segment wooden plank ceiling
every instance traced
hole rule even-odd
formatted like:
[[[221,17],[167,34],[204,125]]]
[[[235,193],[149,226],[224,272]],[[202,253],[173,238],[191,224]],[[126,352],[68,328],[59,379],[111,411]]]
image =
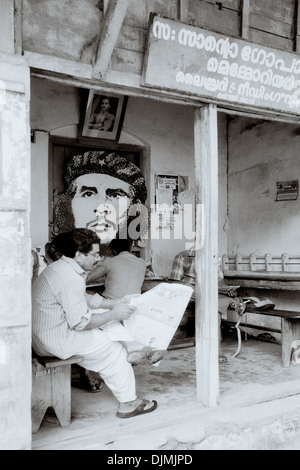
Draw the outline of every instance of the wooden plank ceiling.
[[[259,44],[289,51],[297,51],[299,39],[298,0],[226,0],[148,0],[141,5],[140,0],[106,0],[107,7],[104,16],[103,3],[98,0],[73,0],[69,2],[62,2],[58,0],[24,0],[22,12],[22,50],[70,60],[79,63],[93,65],[93,77],[100,78],[108,67],[113,70],[137,75],[141,75],[148,32],[149,14],[154,12],[163,16],[221,33],[244,38]]]

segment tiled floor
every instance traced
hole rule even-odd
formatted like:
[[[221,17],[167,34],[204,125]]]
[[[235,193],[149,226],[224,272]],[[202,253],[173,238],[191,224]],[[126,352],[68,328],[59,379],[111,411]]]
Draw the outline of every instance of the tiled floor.
[[[199,442],[207,431],[217,425],[216,420],[239,420],[244,411],[250,419],[259,419],[262,414],[267,413],[271,416],[274,411],[268,404],[277,402],[283,399],[296,400],[300,407],[300,365],[291,365],[287,368],[281,367],[281,344],[252,339],[243,342],[239,356],[232,358],[237,348],[237,341],[230,338],[222,342],[221,349],[228,359],[228,363],[220,364],[219,376],[220,380],[220,404],[214,408],[206,408],[197,400],[196,385],[195,347],[172,350],[168,352],[166,359],[162,360],[158,367],[152,366],[146,368],[142,366],[135,367],[138,394],[158,401],[159,406],[153,413],[125,420],[118,419],[115,415],[117,402],[105,386],[102,392],[94,394],[72,387],[72,421],[69,427],[61,428],[53,414],[47,414],[38,433],[33,435],[32,448],[42,450],[77,449],[95,450],[102,449],[159,449],[166,445],[171,435],[187,442]],[[251,407],[261,407],[254,412],[257,416],[251,414]],[[277,406],[276,413],[280,411]]]

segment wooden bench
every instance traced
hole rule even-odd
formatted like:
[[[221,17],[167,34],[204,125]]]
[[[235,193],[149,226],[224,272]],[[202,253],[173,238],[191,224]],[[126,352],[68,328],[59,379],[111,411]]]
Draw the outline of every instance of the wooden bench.
[[[288,367],[290,363],[292,348],[293,341],[300,340],[300,312],[292,311],[288,310],[274,309],[269,310],[251,311],[251,312],[246,310],[247,315],[251,314],[256,315],[265,315],[273,317],[281,317],[281,329],[278,329],[260,326],[255,324],[249,324],[242,321],[239,326],[256,329],[281,333],[282,367]],[[228,319],[221,320],[226,323],[235,325],[237,323]]]
[[[32,398],[31,402],[32,420],[32,432],[36,433],[39,429],[48,408],[53,407],[59,422],[62,427],[69,426],[71,421],[71,365],[82,362],[83,358],[80,356],[73,356],[65,360],[62,360],[55,357],[41,357],[33,353],[32,364]]]

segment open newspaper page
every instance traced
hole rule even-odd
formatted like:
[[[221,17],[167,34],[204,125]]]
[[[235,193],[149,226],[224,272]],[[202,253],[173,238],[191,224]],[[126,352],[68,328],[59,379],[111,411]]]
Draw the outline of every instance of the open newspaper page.
[[[133,297],[130,304],[136,306],[137,310],[128,320],[124,321],[124,326],[130,333],[134,340],[138,341],[143,344],[158,349],[167,349],[179,325],[187,306],[193,292],[193,288],[189,286],[175,283],[170,284],[166,283],[161,283],[138,297]]]

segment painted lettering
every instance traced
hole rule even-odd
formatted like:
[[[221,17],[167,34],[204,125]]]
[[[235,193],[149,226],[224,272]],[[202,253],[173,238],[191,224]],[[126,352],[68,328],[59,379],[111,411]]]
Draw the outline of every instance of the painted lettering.
[[[171,35],[171,29],[169,25],[160,21],[157,21],[153,23],[153,35],[159,39],[168,40],[170,39]]]

